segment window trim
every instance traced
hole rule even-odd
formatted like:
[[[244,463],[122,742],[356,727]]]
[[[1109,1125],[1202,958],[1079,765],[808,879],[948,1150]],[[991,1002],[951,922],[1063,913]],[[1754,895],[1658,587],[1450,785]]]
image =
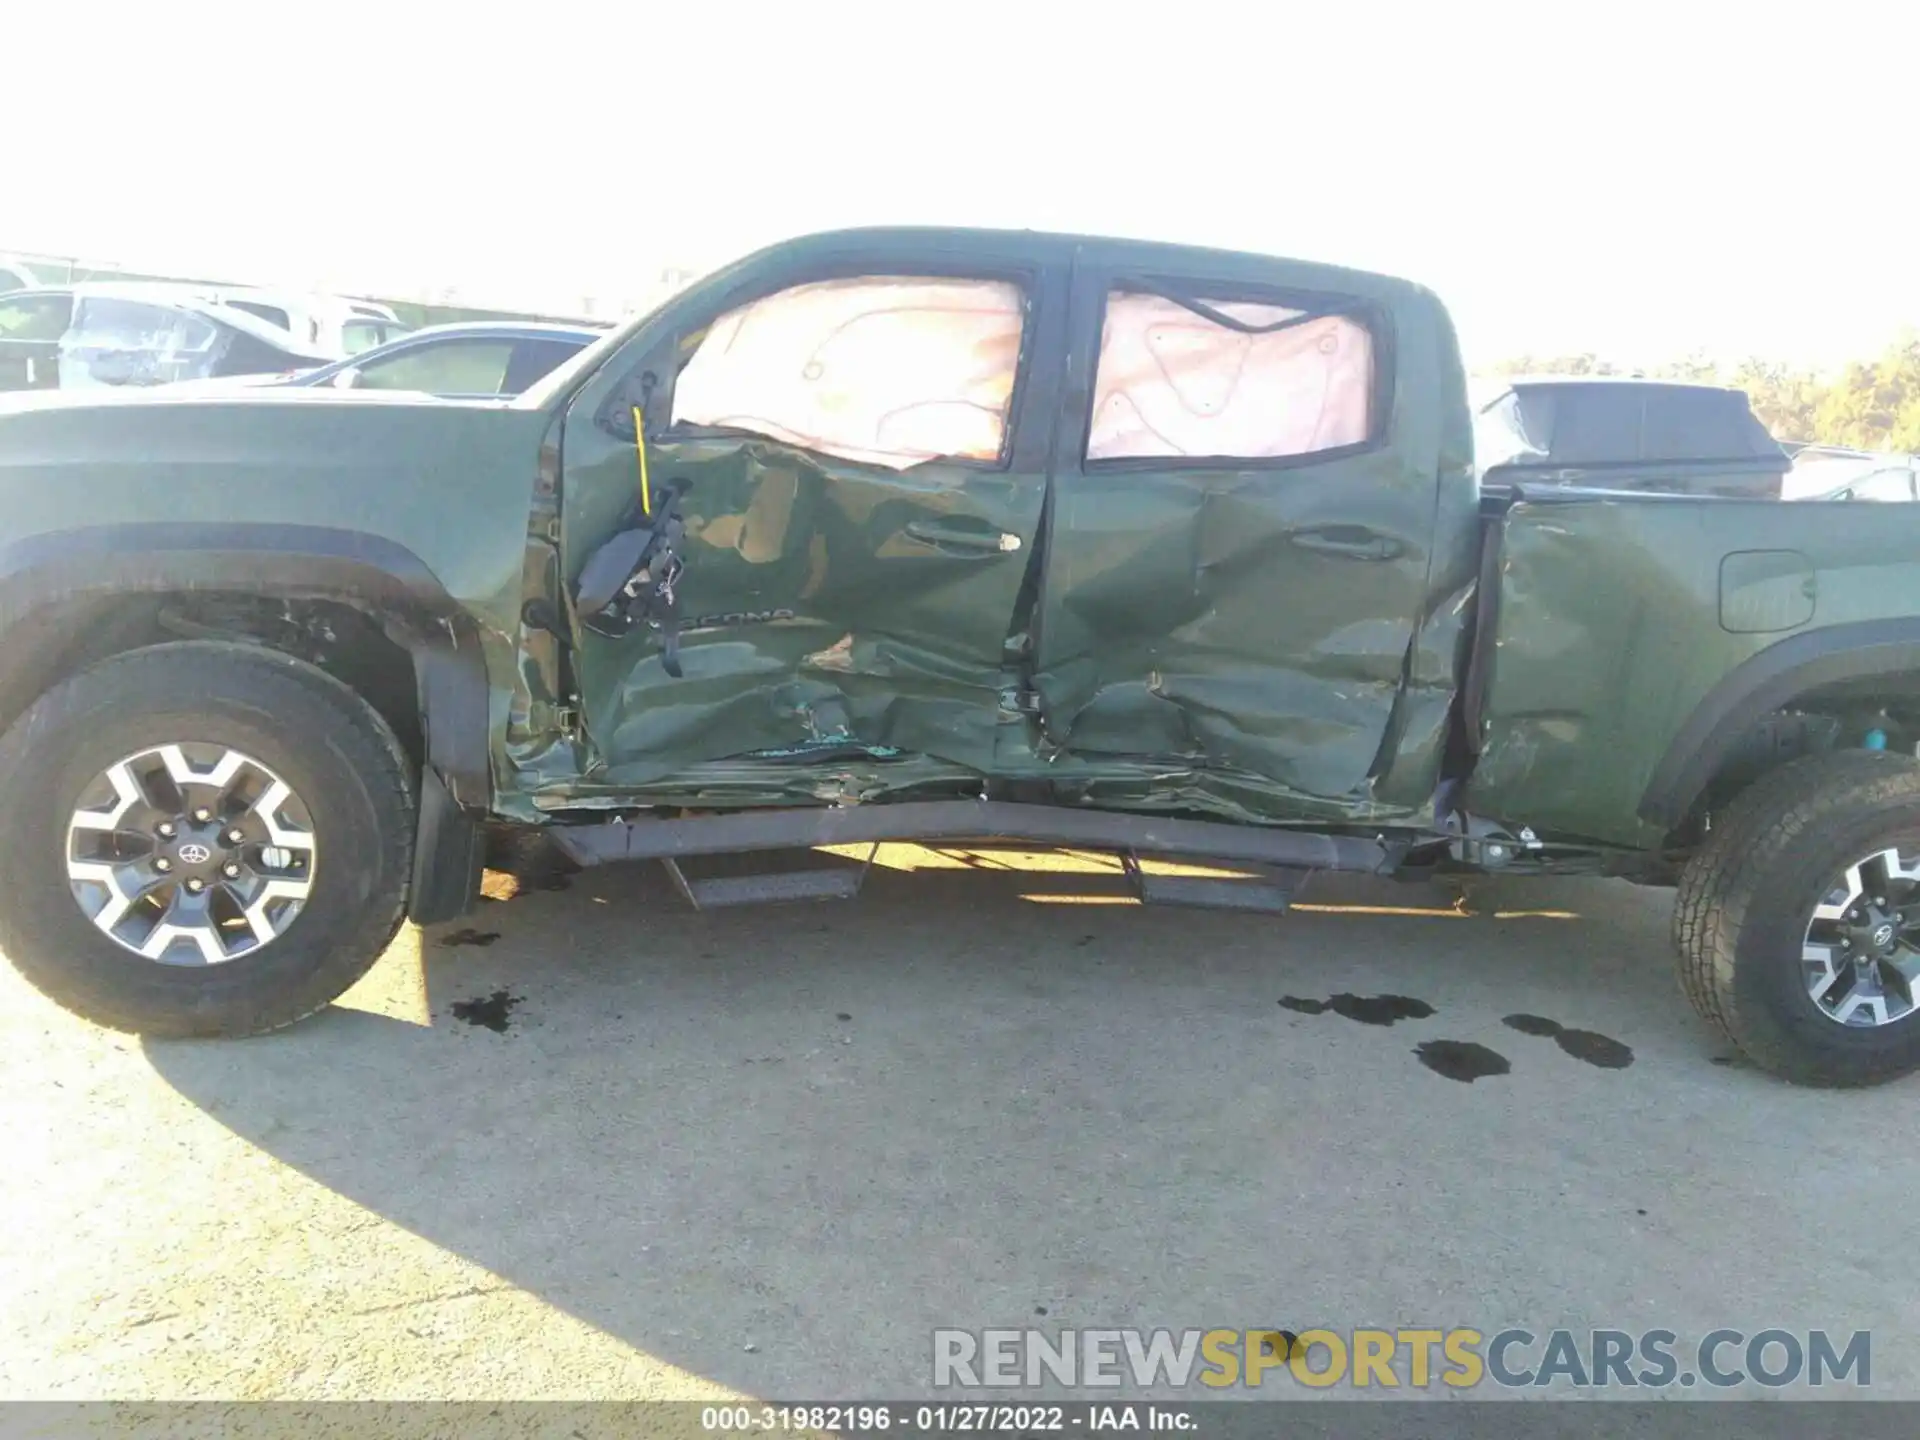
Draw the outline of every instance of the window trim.
[[[999,454],[993,459],[935,456],[896,471],[795,445],[753,430],[677,424],[670,419],[678,369],[656,383],[648,394],[645,419],[649,446],[707,440],[757,441],[780,445],[805,455],[818,455],[824,463],[878,469],[897,476],[913,475],[931,466],[951,466],[978,473],[1008,473],[1013,471],[1033,369],[1046,281],[1043,265],[969,263],[932,257],[921,261],[849,257],[799,269],[769,284],[765,276],[729,290],[713,306],[679,324],[617,380],[595,416],[601,427],[629,439],[630,424],[609,423],[631,404],[635,386],[647,372],[661,370],[660,357],[677,350],[689,334],[708,329],[722,317],[746,305],[804,286],[846,279],[960,281],[1013,284],[1022,298],[1021,336]]]
[[[1088,356],[1085,404],[1077,423],[1074,449],[1079,473],[1086,476],[1168,471],[1257,472],[1298,470],[1354,458],[1388,448],[1392,439],[1398,351],[1389,305],[1346,292],[1309,290],[1231,278],[1129,271],[1109,271],[1092,277],[1099,287],[1091,325],[1075,349]],[[1353,319],[1368,331],[1372,349],[1373,373],[1369,395],[1368,436],[1361,441],[1295,455],[1252,457],[1226,455],[1087,457],[1098,393],[1100,354],[1110,300],[1115,293],[1153,295],[1185,305],[1195,301],[1210,305],[1245,303],[1270,305]]]

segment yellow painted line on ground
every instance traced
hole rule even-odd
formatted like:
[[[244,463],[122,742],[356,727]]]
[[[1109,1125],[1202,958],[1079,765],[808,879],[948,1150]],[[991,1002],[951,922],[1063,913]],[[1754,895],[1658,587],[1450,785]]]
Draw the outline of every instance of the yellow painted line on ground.
[[[906,872],[927,869],[1028,871],[1032,872],[1119,875],[1123,873],[1118,856],[1098,851],[945,846],[902,842],[882,844],[872,860],[874,865]],[[1142,860],[1139,867],[1146,873],[1171,877],[1237,879],[1258,878],[1245,870],[1155,859]],[[838,844],[814,847],[818,852],[865,862],[869,844]]]

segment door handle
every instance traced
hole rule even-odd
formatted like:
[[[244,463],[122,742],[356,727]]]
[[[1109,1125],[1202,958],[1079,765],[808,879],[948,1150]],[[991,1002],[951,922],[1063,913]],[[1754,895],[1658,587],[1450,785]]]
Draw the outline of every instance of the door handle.
[[[905,533],[913,539],[936,548],[981,556],[1015,552],[1021,548],[1020,536],[992,530],[983,530],[935,521],[915,521],[906,524]]]
[[[1395,559],[1403,552],[1403,546],[1389,537],[1358,527],[1330,527],[1324,530],[1308,530],[1296,532],[1289,537],[1294,544],[1309,550],[1345,558],[1380,561]]]

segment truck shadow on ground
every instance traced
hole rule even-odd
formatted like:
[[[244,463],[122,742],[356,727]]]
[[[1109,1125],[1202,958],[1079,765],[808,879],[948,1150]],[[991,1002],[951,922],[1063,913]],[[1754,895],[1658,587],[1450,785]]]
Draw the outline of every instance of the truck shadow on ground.
[[[1546,1194],[1584,1238],[1580,1256],[1553,1245],[1554,1294],[1636,1293],[1609,1252],[1641,1253],[1650,1198],[1715,1165],[1663,1122],[1730,1090],[1791,1093],[1752,1073],[1707,1063],[1724,1052],[1681,1007],[1666,954],[1666,895],[1598,881],[1488,885],[1462,906],[1438,889],[1326,877],[1288,917],[1132,907],[1111,875],[1036,871],[981,854],[904,873],[876,868],[859,903],[692,914],[652,867],[587,873],[563,893],[526,892],[423,938],[427,1023],[341,1007],[281,1035],[244,1043],[148,1043],[155,1070],[225,1126],[322,1184],[657,1358],[747,1393],[814,1398],[924,1394],[934,1327],[1415,1323],[1433,1296],[1475,1296],[1487,1265],[1512,1265],[1514,1215]],[[1511,1014],[1617,1039],[1638,1057],[1632,1069],[1601,1068],[1501,1021]],[[1498,1050],[1509,1069],[1468,1086],[1423,1069],[1416,1047],[1440,1040]],[[1402,997],[1391,1018],[1346,1013],[1378,997]],[[1745,1233],[1705,1242],[1743,1250],[1759,1241]],[[1787,1206],[1780,1226],[1818,1222]]]

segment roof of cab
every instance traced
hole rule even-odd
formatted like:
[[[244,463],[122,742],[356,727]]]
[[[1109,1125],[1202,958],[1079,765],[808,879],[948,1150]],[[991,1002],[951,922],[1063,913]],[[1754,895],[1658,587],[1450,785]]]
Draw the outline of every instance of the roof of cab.
[[[1396,291],[1438,300],[1428,288],[1405,278],[1277,254],[1132,238],[1045,231],[964,227],[876,226],[811,232],[765,246],[738,259],[694,283],[702,287],[735,271],[757,269],[777,255],[798,259],[814,255],[825,258],[839,252],[885,248],[965,259],[969,253],[1020,248],[1040,253],[1077,255],[1097,263],[1123,263],[1176,268],[1202,263],[1257,266],[1279,264],[1313,273],[1315,284],[1347,284],[1376,295]]]

